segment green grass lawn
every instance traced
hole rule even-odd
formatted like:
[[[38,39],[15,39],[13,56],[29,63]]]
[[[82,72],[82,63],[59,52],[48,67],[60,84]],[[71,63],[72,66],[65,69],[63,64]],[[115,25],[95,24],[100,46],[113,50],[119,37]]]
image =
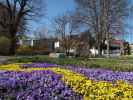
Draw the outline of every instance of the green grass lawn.
[[[38,55],[40,56],[24,56],[12,57],[9,61],[9,63],[20,63],[35,62],[40,62],[55,63],[61,65],[70,65],[83,66],[83,67],[85,66],[91,68],[101,68],[114,70],[121,71],[133,71],[133,56],[125,56],[118,58],[109,58],[111,59],[103,58],[96,58],[90,59],[92,58],[88,59],[74,58],[50,58],[47,56],[42,56]]]

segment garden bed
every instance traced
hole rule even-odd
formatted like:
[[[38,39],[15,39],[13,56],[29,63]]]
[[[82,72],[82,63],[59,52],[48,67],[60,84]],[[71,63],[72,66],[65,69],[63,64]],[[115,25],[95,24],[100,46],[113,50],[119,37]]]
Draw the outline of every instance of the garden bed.
[[[85,68],[73,66],[60,66],[56,64],[42,63],[28,63],[24,64],[17,64],[1,65],[0,68],[0,99],[5,100],[102,100],[117,100],[121,100],[125,98],[130,100],[133,99],[133,72],[126,72],[114,71],[102,69],[97,69]]]

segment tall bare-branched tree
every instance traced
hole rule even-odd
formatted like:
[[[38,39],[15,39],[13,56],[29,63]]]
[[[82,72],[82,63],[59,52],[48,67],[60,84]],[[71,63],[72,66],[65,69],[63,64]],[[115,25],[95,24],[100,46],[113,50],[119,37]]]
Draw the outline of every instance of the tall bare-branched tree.
[[[98,50],[100,56],[102,53],[102,45],[106,39],[107,43],[107,52],[109,57],[109,44],[111,35],[115,32],[121,31],[123,28],[123,26],[124,18],[127,13],[128,0],[75,0],[77,4],[77,15],[78,21],[79,19],[81,23],[84,23],[88,25],[88,30],[89,28],[90,32],[94,34],[96,39],[96,43]]]
[[[74,18],[71,14],[67,13],[64,14],[60,16],[57,16],[54,20],[54,24],[53,24],[55,28],[54,27],[56,35],[58,35],[59,36],[61,41],[61,45],[63,49],[63,50],[66,54],[68,57],[70,53],[70,49],[72,48],[74,42],[71,41],[73,41],[72,36],[73,34],[76,30],[78,26],[75,24]]]
[[[40,15],[40,9],[42,8],[41,4],[42,5],[43,0],[0,0],[0,4],[4,6],[6,10],[6,15],[5,17],[4,15],[2,20],[1,18],[0,25],[6,32],[10,38],[11,39],[11,43],[10,52],[11,54],[15,54],[16,46],[17,38],[17,34],[20,33],[21,33],[26,29],[27,21],[28,20],[35,18],[36,15]]]
[[[105,35],[106,42],[107,44],[106,43],[107,47],[107,57],[109,57],[110,51],[110,47],[111,37],[114,31],[115,33],[117,32],[121,32],[121,34],[124,28],[123,25],[124,27],[125,18],[127,17],[128,13],[128,1],[122,0],[111,0],[113,1],[107,0],[101,0],[101,4],[102,16],[101,14],[102,18],[101,17],[103,25],[102,28],[103,26],[103,32]]]

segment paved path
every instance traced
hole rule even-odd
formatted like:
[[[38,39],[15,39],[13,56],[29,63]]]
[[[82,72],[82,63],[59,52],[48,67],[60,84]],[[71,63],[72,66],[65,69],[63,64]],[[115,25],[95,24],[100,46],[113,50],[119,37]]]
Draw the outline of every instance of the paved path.
[[[9,58],[8,56],[0,56],[0,64],[3,64],[7,62]]]

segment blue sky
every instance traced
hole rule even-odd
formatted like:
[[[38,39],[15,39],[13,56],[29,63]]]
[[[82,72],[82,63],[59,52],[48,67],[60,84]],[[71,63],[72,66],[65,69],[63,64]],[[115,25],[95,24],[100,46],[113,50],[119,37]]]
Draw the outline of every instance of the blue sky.
[[[39,20],[42,20],[39,22],[40,21],[30,23],[33,25],[31,25],[32,29],[32,33],[35,29],[36,30],[40,27],[45,27],[50,28],[51,26],[52,17],[53,19],[54,17],[63,13],[66,11],[74,10],[75,6],[74,4],[74,0],[46,0],[46,10],[47,8],[46,12],[46,16]]]
[[[47,9],[48,15],[49,17],[53,17],[59,14],[60,12],[60,14],[67,10],[71,10],[74,9],[75,5],[74,7],[74,1],[72,0],[47,0],[47,2],[48,6],[47,4],[48,11]]]
[[[39,21],[35,22],[31,22],[31,29],[32,29],[30,33],[33,33],[34,30],[39,30],[39,28],[44,28],[42,27],[50,29],[52,26],[51,27],[51,22],[54,17],[63,13],[66,11],[74,10],[75,9],[75,5],[74,0],[46,0],[46,7],[47,5],[46,10],[47,8],[46,12],[46,16],[41,19],[40,18],[40,23]],[[132,42],[133,44],[133,39],[132,41],[133,36],[130,34],[125,34],[125,38],[126,40]],[[133,19],[128,19],[129,20],[129,24],[132,26],[133,26],[132,20],[133,20]],[[132,29],[131,29],[132,27],[129,29],[130,32],[128,33],[131,33],[132,31],[132,33],[133,34]],[[129,0],[132,2],[133,2],[133,0]]]

